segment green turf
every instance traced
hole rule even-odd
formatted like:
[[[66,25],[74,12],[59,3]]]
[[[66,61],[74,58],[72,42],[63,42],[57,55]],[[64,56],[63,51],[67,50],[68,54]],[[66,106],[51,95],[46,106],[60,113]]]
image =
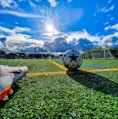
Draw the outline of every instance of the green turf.
[[[67,71],[67,74],[59,75],[44,75],[32,77],[26,77],[22,80],[18,81],[14,88],[15,93],[14,94],[10,96],[10,100],[9,101],[5,103],[1,102],[0,117],[0,118],[7,119],[13,119],[11,118],[18,119],[33,119],[37,118],[42,119],[117,119],[118,111],[118,73],[117,71],[113,72],[112,71],[108,72],[91,73],[83,72],[84,73],[70,74]],[[61,71],[61,69],[60,69],[46,60],[0,60],[0,64],[6,64],[14,66],[15,65],[24,65],[28,66],[29,72],[56,71]],[[99,65],[103,65],[109,67],[118,67],[118,60],[85,60],[82,62],[86,64]],[[54,60],[62,64],[61,60],[60,59],[56,59]],[[81,69],[88,69],[88,67],[83,67],[82,65]]]
[[[91,60],[89,59],[84,59],[83,62],[83,64],[79,69],[91,69],[91,67],[87,67],[83,65],[85,64],[90,64],[94,66],[100,66],[106,68],[115,68],[113,67],[118,68],[118,59],[104,59],[98,60],[100,59],[94,59],[96,60],[92,59]],[[55,61],[63,65],[63,63],[61,59],[53,59],[53,61]],[[94,68],[94,67],[93,66],[93,68]]]
[[[24,65],[28,67],[29,70],[27,71],[32,72],[41,72],[52,71],[56,70],[54,71],[60,71],[61,69],[54,65],[51,64],[53,63],[48,62],[47,59],[32,59],[34,60],[30,59],[23,59],[25,60],[20,59],[16,60],[18,59],[15,60],[12,59],[8,60],[0,60],[0,64],[12,66],[24,66]]]

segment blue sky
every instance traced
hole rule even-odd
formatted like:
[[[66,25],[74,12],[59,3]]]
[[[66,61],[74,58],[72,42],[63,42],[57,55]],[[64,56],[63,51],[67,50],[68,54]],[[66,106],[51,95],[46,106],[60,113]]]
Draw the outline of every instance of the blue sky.
[[[75,48],[79,50],[87,49],[92,46],[103,47],[107,44],[111,48],[118,48],[118,0],[61,0],[0,0],[0,49],[6,49],[9,51],[19,51],[26,52],[24,51],[35,52],[35,49],[37,49],[40,51],[44,51],[59,52],[67,50],[71,48]],[[6,41],[2,42],[2,40],[4,37]]]

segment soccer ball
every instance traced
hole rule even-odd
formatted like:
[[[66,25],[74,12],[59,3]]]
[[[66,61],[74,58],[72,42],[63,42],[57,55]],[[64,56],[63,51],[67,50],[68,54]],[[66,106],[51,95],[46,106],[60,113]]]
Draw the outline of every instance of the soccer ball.
[[[81,66],[83,58],[82,60],[82,56],[78,51],[74,50],[69,50],[67,51],[63,54],[62,60],[64,65],[64,66],[70,70],[77,70],[77,68],[79,68]]]

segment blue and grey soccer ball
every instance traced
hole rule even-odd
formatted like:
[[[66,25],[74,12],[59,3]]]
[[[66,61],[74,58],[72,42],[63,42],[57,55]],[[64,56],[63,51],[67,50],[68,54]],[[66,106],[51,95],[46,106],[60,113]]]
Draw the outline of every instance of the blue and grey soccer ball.
[[[77,70],[81,65],[83,60],[82,56],[79,51],[71,49],[71,50],[66,51],[63,55],[62,60],[65,67],[69,69],[67,70]]]

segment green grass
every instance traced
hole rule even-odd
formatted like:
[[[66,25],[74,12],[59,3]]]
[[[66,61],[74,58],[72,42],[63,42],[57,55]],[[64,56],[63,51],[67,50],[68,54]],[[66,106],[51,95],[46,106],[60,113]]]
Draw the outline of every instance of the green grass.
[[[91,73],[83,72],[84,73],[69,74],[67,71],[67,74],[59,75],[44,75],[32,77],[26,77],[22,80],[19,80],[14,88],[15,93],[14,94],[10,96],[10,100],[9,100],[5,103],[1,102],[0,117],[0,118],[7,119],[17,118],[18,119],[32,119],[30,118],[51,119],[86,119],[93,118],[98,119],[102,118],[103,119],[117,119],[118,111],[118,73],[117,71],[113,72],[112,71],[108,72]],[[32,59],[34,60],[0,60],[0,64],[7,64],[12,66],[19,65],[24,65],[28,66],[29,70],[29,72],[34,72],[57,71],[63,71],[57,67],[46,60],[36,60]],[[83,63],[108,67],[118,67],[118,61],[117,59],[115,60],[84,60]],[[62,64],[62,60],[58,59],[53,60]],[[82,69],[88,69],[88,67],[83,66],[79,68]]]
[[[18,59],[15,60],[12,59],[8,60],[0,60],[0,64],[14,66],[24,66],[24,65],[28,67],[30,69],[27,71],[32,72],[41,72],[52,71],[56,70],[54,71],[60,71],[60,68],[59,68],[54,65],[51,64],[53,63],[48,62],[47,59],[42,59],[44,60],[40,59],[32,59],[34,60],[30,59],[23,59],[25,60],[20,59],[16,60]]]
[[[101,66],[107,68],[114,68],[114,67],[118,68],[118,59],[103,59],[99,60],[99,59],[94,60],[90,59],[92,60],[88,59],[84,59],[83,62],[83,64],[90,64],[94,66],[94,65],[97,66]],[[52,59],[55,61],[63,65],[62,60],[58,59]],[[80,68],[81,69],[91,69],[91,67],[86,67],[82,65]]]

